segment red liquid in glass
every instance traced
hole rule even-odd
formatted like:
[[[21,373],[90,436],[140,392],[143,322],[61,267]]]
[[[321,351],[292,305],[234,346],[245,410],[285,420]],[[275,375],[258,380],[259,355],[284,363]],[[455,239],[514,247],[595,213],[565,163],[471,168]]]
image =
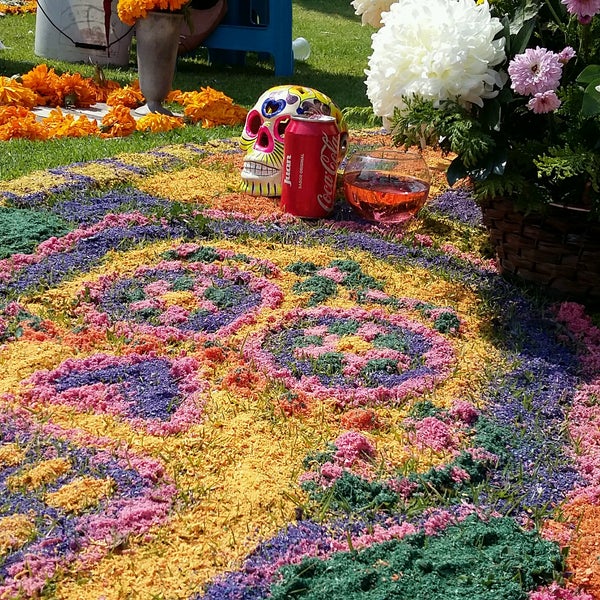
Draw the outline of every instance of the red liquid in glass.
[[[343,183],[345,196],[347,200],[362,217],[370,221],[385,223],[403,223],[411,219],[426,202],[430,186],[427,182],[408,176],[394,175],[378,172],[351,172],[344,175]]]

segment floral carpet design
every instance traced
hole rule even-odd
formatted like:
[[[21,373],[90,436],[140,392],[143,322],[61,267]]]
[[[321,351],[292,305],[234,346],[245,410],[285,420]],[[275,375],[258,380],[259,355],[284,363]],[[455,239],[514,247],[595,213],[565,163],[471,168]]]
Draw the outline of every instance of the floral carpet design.
[[[600,597],[600,330],[584,305],[547,300],[500,277],[488,253],[480,214],[466,188],[445,189],[440,158],[429,156],[435,183],[428,205],[403,233],[360,221],[340,198],[331,219],[310,223],[282,213],[275,199],[248,196],[237,191],[243,155],[234,140],[221,140],[69,165],[0,184],[0,598],[236,600],[241,599],[365,599],[592,600]],[[353,132],[350,147],[376,147],[390,141],[378,132]]]

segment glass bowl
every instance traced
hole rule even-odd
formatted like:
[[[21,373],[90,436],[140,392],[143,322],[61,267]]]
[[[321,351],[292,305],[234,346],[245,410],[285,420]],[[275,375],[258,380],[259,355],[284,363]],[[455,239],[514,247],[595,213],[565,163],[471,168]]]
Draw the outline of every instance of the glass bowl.
[[[354,154],[348,160],[343,173],[343,187],[346,200],[360,216],[369,221],[385,224],[405,224],[417,213],[427,200],[431,181],[430,171],[423,157],[416,152],[383,148]]]

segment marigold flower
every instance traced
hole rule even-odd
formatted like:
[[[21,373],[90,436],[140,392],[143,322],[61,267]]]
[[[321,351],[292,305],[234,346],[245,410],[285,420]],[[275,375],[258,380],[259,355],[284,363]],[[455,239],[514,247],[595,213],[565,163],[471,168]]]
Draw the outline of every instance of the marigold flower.
[[[124,137],[129,135],[136,130],[136,122],[128,107],[124,105],[119,105],[111,109],[103,118],[100,125],[100,129],[102,137]]]
[[[182,94],[181,99],[184,105],[184,114],[191,122],[196,123],[202,122],[202,127],[210,127],[218,125],[235,125],[243,123],[245,120],[247,112],[243,107],[234,104],[231,98],[220,92],[209,87],[205,88],[201,88],[201,92],[193,92]]]
[[[38,97],[36,93],[15,79],[3,76],[0,76],[0,105],[11,105],[24,106],[30,108],[38,104]]]
[[[157,113],[149,113],[138,120],[136,128],[139,131],[164,132],[184,126],[183,118]]]
[[[96,103],[96,91],[93,83],[88,79],[83,78],[79,73],[72,74],[67,73],[60,76],[60,88],[63,101],[61,105],[65,106],[84,107],[89,107]]]
[[[125,106],[131,108],[136,108],[142,105],[144,101],[143,95],[139,89],[131,86],[125,86],[125,87],[113,90],[106,98],[106,103],[110,106]]]
[[[121,89],[121,85],[117,82],[112,80],[104,80],[100,82],[94,81],[95,85],[96,93],[96,102],[106,102],[109,95],[116,91]]]
[[[55,108],[42,122],[47,129],[49,138],[72,137],[84,137],[90,135],[95,135],[99,133],[97,122],[83,115],[76,118],[70,114],[64,114],[59,108]]]
[[[60,88],[60,78],[53,68],[49,68],[46,64],[39,64],[21,77],[24,86],[38,94],[37,105],[57,106],[61,104],[62,98],[62,94],[59,92]]]
[[[180,12],[189,2],[189,0],[119,0],[117,7],[117,12],[120,20],[124,23],[130,25],[134,25],[137,20],[141,18],[145,18],[150,11],[157,11]]]
[[[25,107],[17,106],[0,106],[0,140],[5,141],[18,138],[33,140],[43,140],[47,139],[47,132],[43,125],[37,121],[36,116]]]

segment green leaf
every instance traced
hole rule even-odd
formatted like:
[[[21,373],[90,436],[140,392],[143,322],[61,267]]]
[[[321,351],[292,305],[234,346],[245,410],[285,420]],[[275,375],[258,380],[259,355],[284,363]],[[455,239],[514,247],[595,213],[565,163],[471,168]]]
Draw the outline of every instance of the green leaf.
[[[585,89],[582,103],[581,114],[584,117],[592,117],[600,114],[600,77],[590,83]]]
[[[455,157],[457,158],[453,159],[446,172],[446,177],[449,184],[451,186],[458,181],[465,178],[467,175],[467,171],[460,157]]]
[[[600,65],[589,65],[583,69],[577,78],[576,82],[586,85],[594,82],[598,85],[600,78]]]

